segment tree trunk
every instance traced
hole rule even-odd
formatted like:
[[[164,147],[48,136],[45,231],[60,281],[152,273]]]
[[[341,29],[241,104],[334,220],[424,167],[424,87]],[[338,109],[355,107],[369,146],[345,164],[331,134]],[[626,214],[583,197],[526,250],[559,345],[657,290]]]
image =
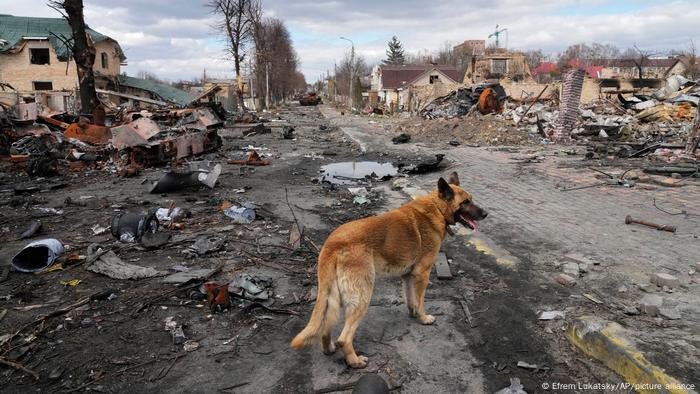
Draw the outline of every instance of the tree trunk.
[[[72,50],[74,59],[76,63],[79,81],[81,108],[83,114],[92,115],[93,111],[98,104],[98,100],[95,88],[95,80],[93,72],[93,67],[96,55],[96,52],[93,44],[91,38],[87,36],[83,12],[83,0],[64,0],[63,7],[66,12],[72,32],[74,42]]]
[[[243,97],[243,83],[244,83],[242,78],[240,64],[240,60],[238,54],[234,58],[236,77],[236,91],[241,110],[246,110],[245,103]]]

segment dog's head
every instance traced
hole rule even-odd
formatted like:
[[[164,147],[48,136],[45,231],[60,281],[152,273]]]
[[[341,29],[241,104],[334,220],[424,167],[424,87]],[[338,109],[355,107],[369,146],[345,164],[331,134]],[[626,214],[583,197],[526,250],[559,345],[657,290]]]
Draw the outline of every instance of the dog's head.
[[[438,182],[438,186],[437,193],[440,199],[447,207],[445,218],[446,222],[451,225],[459,223],[472,230],[478,230],[479,227],[477,222],[487,217],[487,211],[474,204],[471,194],[461,188],[458,173],[454,172],[449,176],[449,182],[444,180],[441,176]]]

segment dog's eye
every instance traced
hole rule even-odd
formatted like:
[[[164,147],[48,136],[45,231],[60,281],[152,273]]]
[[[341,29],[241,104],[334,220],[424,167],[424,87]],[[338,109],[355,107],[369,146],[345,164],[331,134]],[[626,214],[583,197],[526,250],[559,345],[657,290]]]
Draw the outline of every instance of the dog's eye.
[[[465,200],[462,202],[462,205],[469,205],[471,203],[469,199]]]

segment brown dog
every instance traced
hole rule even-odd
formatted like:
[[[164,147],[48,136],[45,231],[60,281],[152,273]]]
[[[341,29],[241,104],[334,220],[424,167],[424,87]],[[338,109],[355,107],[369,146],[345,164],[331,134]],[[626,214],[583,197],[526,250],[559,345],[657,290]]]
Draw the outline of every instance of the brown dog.
[[[411,317],[416,317],[427,326],[435,321],[434,317],[425,313],[424,298],[431,270],[450,225],[460,223],[474,230],[478,229],[477,221],[485,218],[488,213],[473,203],[471,195],[460,187],[457,173],[451,173],[450,184],[440,177],[436,190],[401,207],[379,216],[370,217],[344,224],[335,230],[325,242],[319,256],[318,265],[318,288],[317,299],[309,323],[292,341],[291,346],[295,348],[306,346],[320,339],[325,354],[333,354],[336,345],[331,342],[331,333],[339,318],[341,306],[345,306],[345,324],[336,344],[341,347],[347,364],[354,368],[364,368],[368,358],[356,355],[352,342],[354,335],[369,306],[376,275],[386,275],[401,276],[405,300]]]

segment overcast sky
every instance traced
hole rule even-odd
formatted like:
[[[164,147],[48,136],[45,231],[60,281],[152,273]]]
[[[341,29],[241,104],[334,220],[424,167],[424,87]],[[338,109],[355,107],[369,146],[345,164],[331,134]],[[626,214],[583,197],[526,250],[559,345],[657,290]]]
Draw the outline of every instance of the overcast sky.
[[[344,36],[354,40],[357,51],[371,62],[379,61],[385,56],[386,42],[394,35],[398,36],[407,51],[436,50],[447,42],[455,44],[467,39],[486,39],[497,24],[508,29],[507,45],[510,49],[542,49],[548,53],[556,53],[572,43],[593,41],[626,47],[634,45],[659,52],[671,48],[686,49],[691,39],[700,47],[700,0],[685,0],[666,2],[643,0],[630,1],[624,0],[453,0],[429,2],[424,0],[380,1],[262,0],[266,13],[284,20],[290,31],[308,82],[312,82],[328,69],[332,72],[335,61],[339,60],[351,44],[338,38]],[[186,79],[201,75],[204,69],[212,77],[231,77],[232,65],[224,59],[221,40],[217,38],[212,28],[213,18],[201,0],[85,0],[86,20],[90,27],[119,41],[127,57],[128,66],[123,70],[132,76],[142,69],[171,80]],[[57,17],[57,13],[48,7],[45,0],[0,0],[0,13],[27,16]]]

